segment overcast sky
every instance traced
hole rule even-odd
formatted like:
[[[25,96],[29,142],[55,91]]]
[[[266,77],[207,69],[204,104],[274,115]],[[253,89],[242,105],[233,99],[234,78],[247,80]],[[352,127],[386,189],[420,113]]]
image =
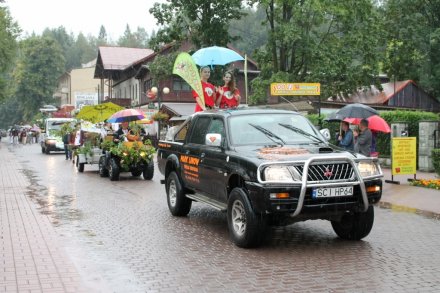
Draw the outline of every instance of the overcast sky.
[[[155,19],[148,12],[155,2],[164,2],[164,0],[129,0],[119,1],[97,0],[6,0],[3,5],[8,6],[11,16],[19,25],[23,31],[23,37],[26,32],[30,34],[34,32],[40,35],[45,28],[57,28],[63,25],[68,33],[73,32],[76,37],[81,32],[86,35],[98,36],[101,25],[104,25],[108,36],[113,40],[117,40],[124,33],[127,23],[130,27],[131,31],[136,31],[138,27],[143,27],[150,35],[153,29],[157,30]]]

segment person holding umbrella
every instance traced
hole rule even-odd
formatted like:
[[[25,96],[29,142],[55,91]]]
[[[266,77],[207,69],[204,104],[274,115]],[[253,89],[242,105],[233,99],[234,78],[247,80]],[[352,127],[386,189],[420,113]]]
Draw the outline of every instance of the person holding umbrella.
[[[231,71],[226,71],[223,77],[224,82],[224,86],[219,88],[217,94],[216,105],[223,109],[230,108],[236,108],[240,103],[240,99],[241,99],[239,90],[236,87],[235,77],[233,75]]]
[[[369,157],[370,155],[372,140],[372,133],[368,126],[369,123],[367,119],[362,119],[359,124],[359,130],[356,130],[353,132],[355,139],[354,151],[363,155]]]
[[[195,113],[196,112],[203,111],[207,109],[211,109],[214,108],[216,97],[216,88],[210,83],[208,81],[211,72],[209,66],[204,66],[200,68],[200,75],[202,86],[204,98],[204,105],[198,94],[193,90],[192,92],[193,96],[196,101]]]
[[[349,126],[349,123],[345,121],[341,121],[341,131],[337,137],[338,143],[339,146],[346,150],[350,150],[352,151],[354,150],[354,146],[353,133]]]

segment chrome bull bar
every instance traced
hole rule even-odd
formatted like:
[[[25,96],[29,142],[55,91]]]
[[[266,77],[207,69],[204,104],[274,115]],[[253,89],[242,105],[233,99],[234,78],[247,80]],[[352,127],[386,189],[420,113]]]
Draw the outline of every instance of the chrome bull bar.
[[[367,212],[369,204],[365,185],[364,181],[356,165],[356,162],[352,159],[347,157],[335,156],[320,156],[310,158],[304,161],[278,162],[264,163],[259,166],[257,172],[258,182],[266,184],[275,183],[286,184],[286,182],[266,182],[261,179],[261,169],[266,166],[271,165],[289,165],[301,163],[304,163],[304,167],[302,175],[300,196],[299,197],[297,206],[294,212],[289,215],[292,217],[296,217],[301,211],[303,206],[307,188],[312,187],[317,187],[340,186],[342,185],[347,186],[352,186],[359,185],[361,190],[361,194],[363,203],[363,212]],[[313,163],[318,161],[327,163],[329,162],[345,162],[349,163],[354,171],[356,181],[344,182],[339,181],[337,182],[311,183],[308,183],[307,178],[308,178],[309,166]]]

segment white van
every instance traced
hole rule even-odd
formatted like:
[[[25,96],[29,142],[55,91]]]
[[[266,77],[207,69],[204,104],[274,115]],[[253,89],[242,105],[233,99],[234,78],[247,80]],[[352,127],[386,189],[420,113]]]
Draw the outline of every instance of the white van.
[[[45,132],[42,133],[40,137],[40,141],[42,153],[48,154],[52,151],[64,151],[64,144],[61,137],[58,133],[64,123],[71,123],[73,128],[77,120],[74,118],[48,118],[45,122]]]

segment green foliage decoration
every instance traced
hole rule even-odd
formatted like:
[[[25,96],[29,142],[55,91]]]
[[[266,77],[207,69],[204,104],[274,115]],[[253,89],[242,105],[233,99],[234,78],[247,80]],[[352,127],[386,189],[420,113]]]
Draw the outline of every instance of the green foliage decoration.
[[[93,156],[93,143],[90,141],[86,141],[83,145],[78,148],[76,152],[78,154],[82,154],[86,155]]]
[[[145,144],[139,143],[129,144],[121,142],[116,145],[110,148],[110,152],[117,157],[120,158],[120,165],[122,169],[127,170],[131,167],[136,166],[142,163],[147,163],[152,160],[156,150],[151,144]]]

